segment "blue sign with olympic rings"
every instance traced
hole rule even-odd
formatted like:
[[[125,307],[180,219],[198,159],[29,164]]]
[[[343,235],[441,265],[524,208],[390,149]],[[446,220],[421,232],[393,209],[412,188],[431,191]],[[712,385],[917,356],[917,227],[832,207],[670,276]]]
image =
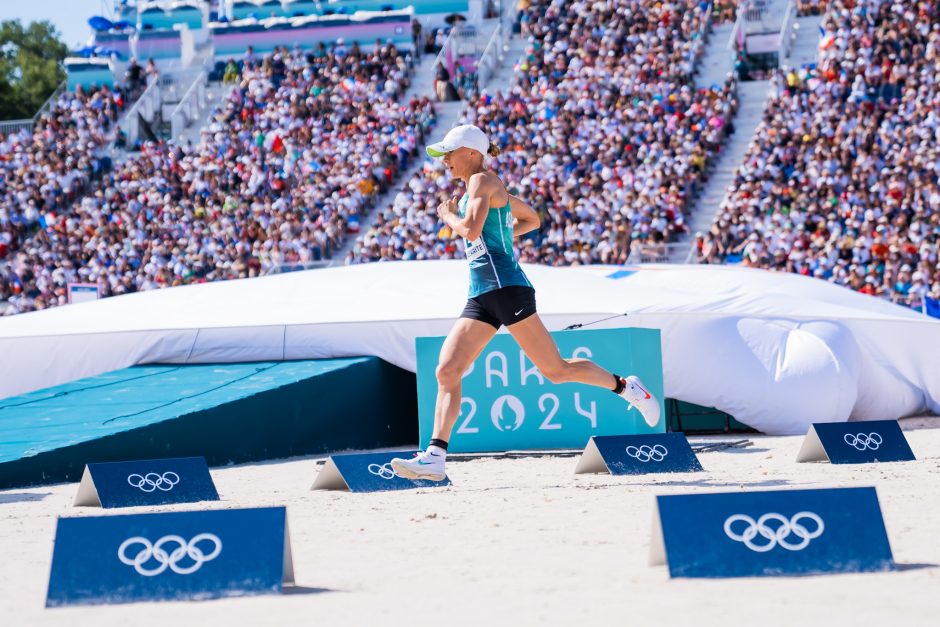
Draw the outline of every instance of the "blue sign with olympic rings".
[[[332,455],[324,463],[311,489],[316,490],[348,490],[354,492],[367,492],[439,487],[451,485],[446,475],[442,481],[418,480],[403,477],[397,474],[390,463],[393,458],[402,458],[407,459],[413,457],[417,451],[407,451]]]
[[[220,500],[204,457],[191,457],[121,462],[91,463],[86,465],[74,505],[79,506],[99,506],[106,508],[140,506]]]
[[[58,519],[46,607],[160,600],[193,600],[281,592],[283,584],[294,582],[292,558],[285,507],[176,512],[67,518]]]
[[[666,433],[662,434],[615,436],[593,436],[584,451],[575,470],[575,474],[608,472],[613,475],[626,475],[658,473],[698,472],[704,470],[683,433]]]
[[[667,563],[671,577],[730,577],[872,572],[896,569],[875,489],[871,487],[853,488],[735,492],[657,496],[650,559],[651,565]]]
[[[816,461],[828,461],[834,464],[852,464],[878,462],[913,461],[915,457],[897,421],[892,419],[883,421],[866,421],[831,423],[815,423],[811,425],[797,457],[797,462]]]

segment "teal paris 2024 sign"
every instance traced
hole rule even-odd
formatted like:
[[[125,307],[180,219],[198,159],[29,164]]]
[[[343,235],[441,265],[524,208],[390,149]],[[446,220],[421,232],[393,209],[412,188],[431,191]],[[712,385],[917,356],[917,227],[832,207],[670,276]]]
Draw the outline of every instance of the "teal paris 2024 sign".
[[[665,408],[661,407],[662,421],[654,428],[648,427],[636,409],[629,410],[625,400],[604,389],[581,384],[552,384],[539,372],[507,332],[494,337],[463,377],[461,412],[451,436],[449,451],[466,452],[573,448],[583,448],[591,436],[657,433],[665,431],[666,417]],[[660,331],[656,329],[620,328],[614,329],[560,331],[552,333],[562,356],[589,358],[608,370],[623,376],[637,375],[662,404],[664,400]],[[435,371],[444,337],[420,337],[416,339],[420,440],[424,444],[432,436],[437,389]]]

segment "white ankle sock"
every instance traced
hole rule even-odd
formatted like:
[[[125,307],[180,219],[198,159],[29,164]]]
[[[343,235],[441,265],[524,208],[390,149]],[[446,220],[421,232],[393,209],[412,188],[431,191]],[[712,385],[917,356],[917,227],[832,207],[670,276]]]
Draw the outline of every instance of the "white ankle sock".
[[[426,450],[428,453],[437,457],[441,457],[446,459],[447,451],[439,446],[433,445],[429,445]]]

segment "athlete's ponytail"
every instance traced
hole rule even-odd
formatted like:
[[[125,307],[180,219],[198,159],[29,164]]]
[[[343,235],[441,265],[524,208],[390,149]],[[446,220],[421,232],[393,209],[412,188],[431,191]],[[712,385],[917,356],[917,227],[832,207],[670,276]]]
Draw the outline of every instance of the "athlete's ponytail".
[[[499,147],[496,143],[491,142],[487,151],[489,155],[495,157],[499,155],[501,151]]]

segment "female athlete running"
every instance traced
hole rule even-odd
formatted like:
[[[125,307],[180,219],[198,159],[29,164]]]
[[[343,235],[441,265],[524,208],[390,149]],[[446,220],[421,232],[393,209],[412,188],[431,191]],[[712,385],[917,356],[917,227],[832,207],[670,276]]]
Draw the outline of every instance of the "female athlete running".
[[[485,154],[498,155],[498,148],[490,143],[482,130],[472,125],[463,125],[450,130],[442,141],[427,147],[427,154],[433,158],[441,158],[452,176],[463,181],[467,191],[458,201],[456,197],[438,206],[438,215],[451,230],[465,240],[465,251],[470,267],[470,289],[467,304],[442,346],[436,373],[438,385],[433,436],[426,450],[411,459],[395,458],[390,463],[398,475],[413,479],[443,480],[448,440],[460,410],[462,376],[501,326],[505,325],[523,351],[544,376],[553,383],[576,382],[610,389],[636,407],[650,426],[658,424],[660,417],[659,402],[636,376],[620,377],[583,358],[564,359],[536,311],[535,291],[514,256],[512,240],[539,227],[541,218],[528,204],[507,192],[505,185],[495,173],[484,168]]]

